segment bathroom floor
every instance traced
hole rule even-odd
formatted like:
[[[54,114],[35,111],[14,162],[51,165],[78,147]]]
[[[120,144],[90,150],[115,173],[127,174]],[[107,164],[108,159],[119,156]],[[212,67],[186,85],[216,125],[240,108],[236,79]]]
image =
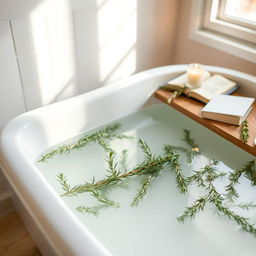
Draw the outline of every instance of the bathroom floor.
[[[17,212],[12,212],[0,218],[0,255],[5,256],[40,256],[42,255],[31,238],[24,226]]]

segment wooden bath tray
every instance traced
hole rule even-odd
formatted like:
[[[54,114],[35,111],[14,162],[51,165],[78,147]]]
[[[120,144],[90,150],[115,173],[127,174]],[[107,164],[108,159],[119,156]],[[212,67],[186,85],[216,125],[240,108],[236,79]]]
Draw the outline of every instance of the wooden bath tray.
[[[170,96],[170,92],[162,90],[157,90],[155,93],[155,97],[159,99],[165,103],[169,105],[198,122],[204,126],[218,134],[231,142],[241,148],[253,155],[256,156],[256,147],[254,144],[254,140],[256,136],[256,101],[253,105],[253,109],[247,118],[248,122],[249,130],[249,135],[250,135],[248,143],[243,143],[240,139],[240,126],[233,125],[221,122],[205,119],[201,117],[201,109],[203,108],[204,104],[191,98],[183,96],[179,96],[175,99],[169,104],[167,102]],[[235,93],[234,95],[240,95]]]

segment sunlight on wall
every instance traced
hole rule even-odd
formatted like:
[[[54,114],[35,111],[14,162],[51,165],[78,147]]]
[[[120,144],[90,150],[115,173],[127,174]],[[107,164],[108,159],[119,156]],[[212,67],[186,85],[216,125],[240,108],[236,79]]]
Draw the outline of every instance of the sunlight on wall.
[[[73,96],[76,91],[76,79],[75,74],[76,70],[75,66],[74,45],[72,27],[72,18],[70,15],[68,0],[56,0],[54,1],[46,0],[39,5],[32,11],[30,15],[32,34],[38,74],[39,86],[41,97],[42,105],[48,104],[58,100]]]
[[[90,0],[86,1],[82,0],[44,0],[31,11],[30,17],[32,46],[35,53],[34,67],[37,73],[38,86],[40,105],[44,105],[76,95],[99,87],[105,84],[125,78],[135,72],[136,68],[137,14],[137,0]]]
[[[98,0],[98,11],[97,15],[98,25],[98,45],[99,49],[100,81],[104,83],[108,83],[128,76],[134,72],[136,68],[136,47],[135,49],[137,30],[137,0],[122,1],[118,0]]]

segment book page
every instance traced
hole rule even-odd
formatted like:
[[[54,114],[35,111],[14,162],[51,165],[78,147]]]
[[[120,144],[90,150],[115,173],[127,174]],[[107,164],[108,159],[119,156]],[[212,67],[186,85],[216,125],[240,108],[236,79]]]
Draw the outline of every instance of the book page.
[[[185,73],[167,82],[168,85],[172,85],[182,88],[184,88],[186,84],[187,74],[188,73]]]
[[[220,75],[215,75],[213,76],[204,82],[203,82],[201,87],[196,89],[191,90],[191,94],[190,92],[189,95],[193,96],[197,94],[200,95],[209,100],[213,98],[215,96],[221,94],[223,94],[228,91],[236,85],[236,83],[232,81],[227,79],[224,77]]]
[[[207,91],[208,93],[216,95],[217,94],[222,94],[229,90],[236,85],[236,83],[220,75],[215,75],[213,76],[204,82],[203,81],[202,86],[200,89]]]

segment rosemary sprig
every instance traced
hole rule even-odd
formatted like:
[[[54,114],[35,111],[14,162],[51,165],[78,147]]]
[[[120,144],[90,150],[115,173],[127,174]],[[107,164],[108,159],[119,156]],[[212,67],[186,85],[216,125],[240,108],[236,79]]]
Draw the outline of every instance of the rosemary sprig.
[[[248,124],[247,120],[244,120],[241,125],[240,138],[242,141],[243,142],[245,143],[248,142],[250,136],[249,135],[249,131]]]
[[[252,185],[255,186],[256,184],[256,159],[252,159],[254,160],[249,161],[244,167],[231,173],[230,172],[229,179],[230,182],[225,188],[227,192],[227,198],[232,201],[235,198],[239,197],[239,195],[236,190],[235,186],[239,183],[239,179],[243,173],[249,180],[250,180]]]
[[[101,203],[107,206],[116,207],[114,208],[119,208],[120,206],[119,204],[113,201],[108,198],[107,197],[106,193],[101,193],[101,191],[97,190],[92,190],[91,193],[91,195],[95,198]]]
[[[57,180],[58,180],[63,190],[67,192],[70,191],[70,185],[67,180],[66,176],[62,173],[59,173],[57,176]]]
[[[217,173],[216,162],[215,163],[207,165],[199,171],[194,173],[193,175],[188,178],[189,182],[193,182],[193,181],[197,182],[200,186],[204,188],[206,195],[196,200],[191,206],[186,208],[182,215],[177,218],[179,222],[185,222],[188,218],[193,219],[196,215],[200,211],[204,210],[206,204],[210,204],[215,206],[219,213],[223,214],[230,219],[236,222],[241,228],[243,230],[252,234],[256,236],[256,229],[254,225],[250,224],[248,219],[235,213],[225,206],[225,199],[216,189],[213,184],[214,180],[225,175],[224,173]],[[240,206],[245,208],[254,207],[253,203],[249,204],[241,204]]]
[[[176,160],[172,160],[178,155],[173,152],[169,154],[168,155],[155,157],[144,161],[140,164],[128,172],[124,173],[116,172],[114,173],[118,175],[109,175],[102,179],[97,182],[94,180],[90,183],[87,182],[83,184],[76,185],[72,187],[71,187],[69,183],[70,189],[63,194],[63,196],[67,196],[81,194],[79,193],[89,192],[94,189],[103,189],[104,187],[118,183],[127,178],[130,177],[137,175],[150,175],[161,169],[167,164],[172,164],[173,161],[177,164],[177,160]]]
[[[139,148],[140,147],[144,153],[146,157],[146,159],[150,159],[152,158],[152,154],[150,149],[147,143],[141,139],[139,139],[138,144]]]
[[[109,174],[108,178],[109,177],[111,178],[113,177],[117,177],[120,173],[120,172],[117,168],[118,163],[114,161],[116,160],[115,159],[116,153],[112,150],[111,152],[110,150],[108,157],[105,159],[108,165],[108,168],[106,170]]]
[[[185,141],[190,148],[191,149],[187,149],[183,147],[179,146],[169,145],[165,145],[164,148],[165,152],[167,153],[172,151],[184,153],[185,154],[187,159],[187,163],[192,163],[193,159],[200,154],[200,151],[198,146],[195,142],[191,137],[190,135],[190,131],[189,131],[185,129],[183,131],[184,138],[183,136],[182,140]]]
[[[88,135],[86,135],[79,139],[76,143],[68,145],[64,145],[60,146],[41,156],[38,162],[45,162],[50,159],[57,155],[69,154],[72,150],[76,149],[77,150],[81,148],[86,146],[91,143],[97,143],[104,148],[104,150],[108,152],[112,150],[109,146],[108,141],[109,141],[115,138],[120,139],[129,139],[133,138],[132,136],[122,135],[114,133],[119,129],[120,129],[121,125],[120,123],[116,123],[111,125],[110,125],[98,131]]]
[[[190,183],[195,182],[197,183],[199,187],[205,188],[206,187],[205,182],[208,181],[212,181],[220,177],[222,177],[226,175],[226,173],[217,173],[217,171],[216,167],[218,163],[218,161],[214,160],[199,170],[197,171],[193,171],[193,174],[187,178],[188,184],[192,184]]]
[[[256,204],[254,202],[251,202],[247,203],[241,203],[233,205],[231,205],[242,209],[249,210],[252,208],[256,208]]]
[[[183,213],[183,214],[178,217],[177,220],[180,222],[184,223],[188,218],[193,219],[194,219],[197,213],[204,210],[207,201],[207,197],[202,197],[198,199],[189,207],[186,207],[186,209]]]
[[[136,176],[141,178],[140,186],[130,206],[137,206],[140,201],[146,196],[148,192],[153,180],[159,176],[162,170],[167,166],[175,173],[177,186],[181,193],[188,192],[188,185],[195,183],[204,190],[204,195],[200,197],[184,210],[183,214],[178,217],[178,221],[184,222],[188,219],[194,219],[197,214],[205,209],[208,204],[216,208],[220,214],[225,216],[239,225],[241,229],[256,236],[256,227],[250,223],[248,219],[235,213],[235,212],[229,209],[232,207],[237,207],[248,210],[256,207],[255,202],[226,205],[232,198],[239,197],[235,187],[239,182],[239,178],[243,175],[251,181],[251,185],[256,185],[256,159],[249,162],[242,168],[232,173],[226,173],[220,172],[217,168],[218,161],[213,160],[202,168],[193,172],[191,176],[187,177],[183,175],[179,157],[180,152],[186,154],[188,164],[192,161],[195,156],[199,154],[199,147],[190,136],[190,131],[184,129],[184,141],[189,145],[191,149],[186,149],[182,147],[170,145],[165,145],[163,155],[157,156],[152,153],[147,143],[140,139],[137,144],[144,154],[145,158],[142,162],[129,170],[127,166],[127,160],[128,150],[123,150],[119,161],[117,161],[117,153],[110,148],[107,149],[108,154],[105,160],[107,164],[107,175],[103,178],[97,181],[94,177],[91,182],[87,182],[73,186],[69,184],[66,177],[63,173],[59,173],[57,178],[64,191],[63,196],[71,196],[86,192],[95,198],[101,204],[93,207],[80,206],[76,209],[82,213],[87,213],[97,215],[101,209],[109,207],[119,207],[119,204],[108,198],[107,193],[110,188],[121,184],[130,177]],[[217,191],[213,184],[215,180],[223,177],[228,175],[229,184],[225,187],[227,194],[222,194]],[[119,136],[115,134],[113,138]]]
[[[254,160],[248,162],[243,169],[242,169],[244,173],[246,178],[247,178],[251,181],[251,185],[254,186],[256,186],[256,159],[252,159]]]
[[[239,196],[239,195],[235,187],[239,182],[239,179],[242,173],[242,171],[240,170],[236,171],[235,171],[229,175],[229,179],[230,183],[225,187],[225,189],[227,192],[227,198],[232,201],[235,199],[233,198],[238,198]]]
[[[171,163],[170,163],[174,170],[175,170],[176,176],[176,180],[177,186],[182,194],[187,192],[187,180],[183,174],[182,173],[181,167],[179,161],[179,156],[178,154],[174,154]]]
[[[183,147],[180,146],[166,145],[164,147],[165,152],[170,152],[172,151],[184,153],[186,155],[187,163],[192,163],[193,159],[200,154],[198,153],[200,152],[196,152],[191,149],[187,149]]]
[[[172,93],[171,91],[169,98],[167,100],[168,105],[169,104],[176,98],[180,95],[181,95],[182,92],[180,91],[173,91]]]
[[[186,88],[185,86],[183,87],[178,88],[174,89],[173,88],[173,87],[168,85],[168,84],[161,86],[158,88],[169,92],[175,92],[175,91],[179,93],[180,94],[184,92]]]
[[[124,149],[121,154],[121,158],[119,164],[120,162],[120,165],[124,172],[127,172],[128,170],[128,162],[127,164],[128,160],[128,150],[126,149]]]
[[[137,194],[133,200],[131,204],[132,207],[133,205],[133,207],[138,205],[139,201],[142,201],[140,200],[144,199],[148,192],[148,190],[152,181],[157,175],[152,175],[154,174],[146,176],[141,182],[141,186],[140,189],[139,189]]]
[[[105,159],[107,163],[108,168],[107,169],[108,175],[104,178],[96,182],[94,177],[92,182],[86,182],[83,184],[79,184],[72,187],[67,181],[64,174],[59,174],[59,181],[65,192],[62,196],[70,196],[77,195],[81,193],[88,192],[93,196],[101,203],[110,206],[115,207],[120,206],[107,198],[104,194],[106,190],[111,186],[120,184],[126,179],[130,177],[137,176],[143,177],[141,181],[140,187],[135,197],[131,203],[131,206],[137,206],[139,202],[146,196],[149,189],[151,183],[154,178],[156,178],[166,165],[169,165],[170,168],[175,171],[176,176],[177,186],[180,189],[181,193],[185,193],[187,190],[187,183],[186,179],[182,173],[179,161],[179,155],[171,151],[166,152],[163,156],[154,156],[148,146],[146,142],[140,139],[138,142],[138,145],[142,150],[145,156],[145,160],[129,171],[121,172],[118,167],[122,165],[115,160],[116,158],[116,154],[113,150],[109,152],[108,157]],[[83,209],[83,212],[89,211],[90,213],[91,209],[87,207],[78,209]],[[127,151],[123,151],[123,156],[126,156]],[[125,159],[121,159],[122,161]]]
[[[211,193],[211,194],[210,202],[212,202],[218,210],[218,211],[226,216],[230,219],[234,221],[240,226],[242,230],[250,233],[256,236],[256,229],[253,225],[249,223],[249,219],[239,215],[235,213],[228,208],[224,206],[224,200],[222,196],[217,192],[213,186],[212,187],[209,193]]]
[[[192,151],[196,152],[200,152],[200,150],[198,144],[195,143],[194,139],[191,138],[190,134],[191,132],[189,130],[185,129],[183,130],[184,138],[182,140],[184,141],[191,147]]]
[[[78,211],[83,214],[88,213],[86,214],[91,214],[95,216],[98,216],[100,211],[101,210],[106,208],[109,207],[103,204],[102,205],[90,207],[86,207],[82,205],[81,205],[76,208],[77,210]]]

